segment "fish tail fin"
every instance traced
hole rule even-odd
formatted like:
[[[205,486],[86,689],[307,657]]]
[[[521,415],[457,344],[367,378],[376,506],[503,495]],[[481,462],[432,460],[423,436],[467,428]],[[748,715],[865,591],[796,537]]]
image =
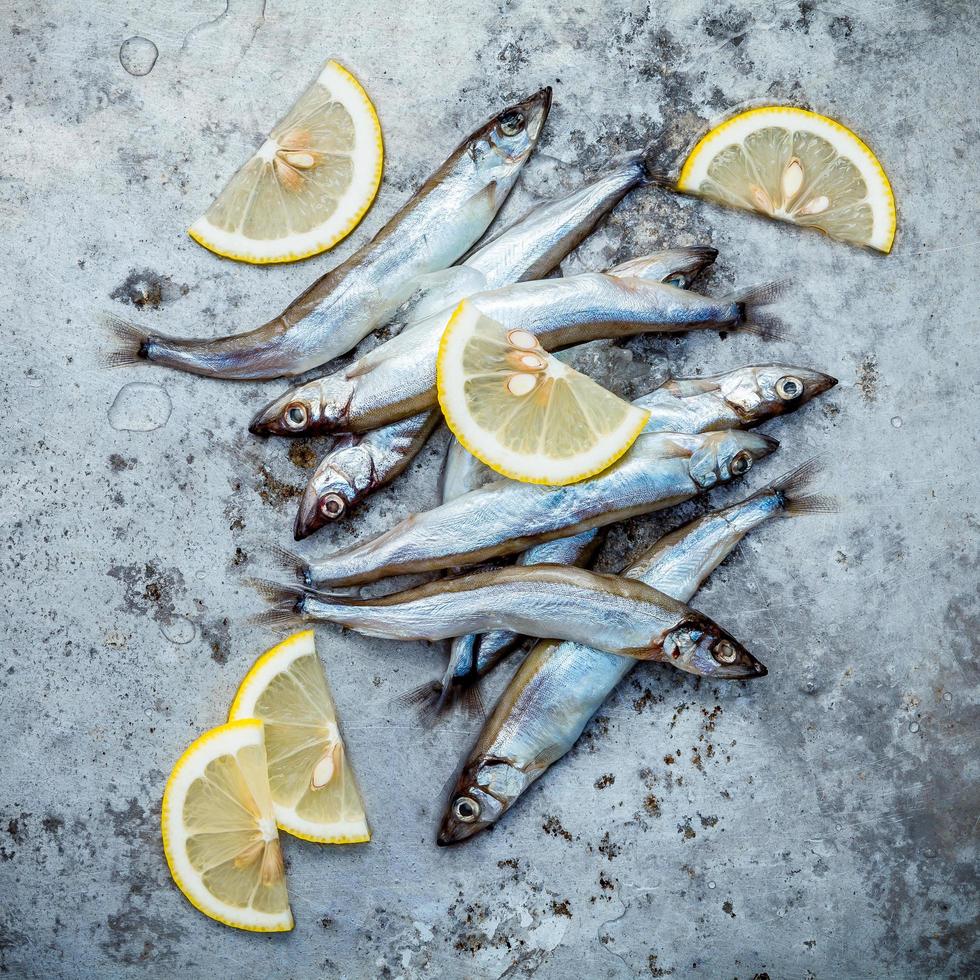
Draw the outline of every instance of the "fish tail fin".
[[[303,621],[302,608],[303,600],[313,591],[302,585],[285,584],[265,579],[250,578],[244,583],[253,589],[270,604],[270,608],[249,618],[250,624],[268,627],[277,630],[290,628]]]
[[[776,301],[784,294],[790,282],[788,278],[755,285],[736,292],[727,297],[725,301],[733,303],[738,307],[738,318],[732,326],[735,331],[753,334],[767,340],[779,340],[785,337],[785,329],[779,318],[770,312],[758,309]]]
[[[430,680],[415,688],[399,695],[392,699],[392,703],[398,707],[410,709],[416,714],[424,727],[433,728],[441,714],[440,703],[442,695],[442,684],[437,680]]]
[[[644,183],[648,185],[660,186],[669,189],[675,189],[676,181],[663,167],[660,163],[663,151],[661,146],[654,144],[642,151],[642,164],[644,172]]]
[[[433,728],[439,720],[457,706],[461,706],[467,716],[473,718],[485,718],[485,709],[478,683],[453,683],[445,690],[441,681],[433,679],[413,689],[396,696],[391,702],[397,706],[413,710],[425,728]]]
[[[295,577],[299,581],[307,585],[311,584],[309,564],[301,555],[274,544],[270,549],[269,556],[273,564],[277,569]]]
[[[792,517],[816,514],[829,514],[838,513],[840,509],[840,502],[831,495],[810,493],[811,485],[824,471],[826,464],[826,455],[818,455],[805,462],[800,466],[774,481],[765,488],[763,492],[776,493],[780,496],[784,504],[781,514],[786,517]]]
[[[103,318],[105,326],[112,337],[116,346],[103,356],[103,364],[107,369],[131,365],[147,360],[147,343],[150,338],[149,334],[135,324],[110,313],[106,313]]]

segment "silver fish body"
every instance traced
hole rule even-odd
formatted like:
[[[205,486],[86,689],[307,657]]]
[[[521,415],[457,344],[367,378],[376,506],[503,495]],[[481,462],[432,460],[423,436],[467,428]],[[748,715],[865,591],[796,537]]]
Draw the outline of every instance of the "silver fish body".
[[[453,787],[439,828],[438,843],[444,845],[460,842],[493,825],[550,766],[568,752],[605,699],[636,662],[577,642],[539,642],[518,669],[484,726]],[[801,495],[814,471],[811,463],[744,500],[693,521],[661,539],[622,573],[646,583],[682,602],[689,601],[709,576],[749,531],[783,514],[822,512],[832,509],[828,501]]]
[[[470,135],[370,242],[310,286],[277,317],[253,331],[207,340],[186,340],[152,335],[131,338],[139,343],[132,356],[201,375],[234,379],[266,379],[298,375],[349,351],[374,328],[387,320],[410,296],[419,277],[451,266],[484,234],[513,187],[522,168],[536,146],[550,108],[551,90],[547,87],[521,103],[508,107]]]
[[[593,528],[573,536],[552,540],[528,549],[517,559],[516,566],[533,566],[547,564],[588,568],[595,557],[605,538],[605,529]],[[485,632],[477,635],[474,642],[470,677],[481,678],[518,648],[525,638],[522,634],[509,630],[498,629]]]
[[[378,537],[317,560],[297,559],[308,584],[333,587],[363,584],[393,575],[432,571],[471,564],[527,550],[530,546],[680,503],[717,484],[746,473],[755,461],[769,455],[779,444],[768,437],[744,431],[727,431],[703,435],[643,434],[616,464],[595,477],[563,487],[550,487],[500,480],[426,512],[412,515]]]
[[[651,279],[602,273],[585,273],[571,277],[520,283],[472,296],[469,301],[506,328],[520,328],[534,334],[546,349],[555,350],[596,339],[623,337],[650,330],[671,331],[741,324],[745,316],[745,300],[735,297],[713,299]],[[386,358],[362,375],[339,372],[295,388],[261,410],[251,423],[253,433],[291,435],[322,432],[359,431],[378,427],[436,405],[436,358],[445,322],[432,329],[411,331],[411,347],[399,355]]]
[[[370,636],[408,640],[435,640],[496,628],[509,629],[525,635],[576,640],[622,656],[665,661],[682,670],[719,679],[763,677],[765,670],[734,638],[702,614],[638,581],[564,566],[540,565],[494,569],[430,583],[406,591],[374,599],[335,598],[304,589],[295,607],[302,621],[335,623]]]

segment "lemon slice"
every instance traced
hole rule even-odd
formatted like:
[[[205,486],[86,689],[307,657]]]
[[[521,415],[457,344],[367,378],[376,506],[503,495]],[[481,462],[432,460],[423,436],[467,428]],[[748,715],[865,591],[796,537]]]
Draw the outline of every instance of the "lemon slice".
[[[650,414],[631,405],[544,351],[536,337],[524,329],[506,329],[465,300],[455,310],[442,337],[437,360],[438,400],[451,431],[468,451],[499,473],[524,482],[557,485],[573,483],[603,471],[627,451],[644,427]]]
[[[831,237],[888,253],[896,232],[896,210],[890,183],[875,155],[855,133],[830,118],[798,108],[773,106],[753,109],[739,114],[714,128],[698,142],[683,165],[677,188],[730,206],[755,211],[786,222],[822,230]]]
[[[203,913],[228,925],[252,931],[288,931],[294,927],[286,890],[284,868],[273,809],[261,721],[251,720],[227,724],[202,734],[180,757],[167,782],[162,805],[162,834],[165,853],[173,878],[188,900]]]
[[[353,230],[374,200],[381,178],[383,155],[381,128],[374,106],[354,76],[336,62],[330,61],[257,151],[231,179],[205,214],[188,229],[192,239],[221,256],[253,263],[285,262],[305,258],[330,248]]]
[[[336,713],[321,661],[316,653],[312,629],[292,635],[260,657],[241,683],[230,710],[230,719],[257,718],[264,722],[270,784],[276,821],[281,829],[294,836],[320,843],[356,843],[371,840],[363,804],[339,731]]]

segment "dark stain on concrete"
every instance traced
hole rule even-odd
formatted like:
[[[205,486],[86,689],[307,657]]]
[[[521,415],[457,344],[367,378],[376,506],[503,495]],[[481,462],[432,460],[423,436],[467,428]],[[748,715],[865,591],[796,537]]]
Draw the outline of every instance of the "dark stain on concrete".
[[[187,294],[191,288],[186,284],[176,282],[169,276],[161,274],[147,268],[139,270],[133,268],[125,279],[110,292],[110,298],[124,304],[132,305],[138,309],[157,309]]]
[[[310,442],[303,440],[292,440],[289,445],[287,455],[290,461],[298,468],[306,470],[316,469],[320,457]]]

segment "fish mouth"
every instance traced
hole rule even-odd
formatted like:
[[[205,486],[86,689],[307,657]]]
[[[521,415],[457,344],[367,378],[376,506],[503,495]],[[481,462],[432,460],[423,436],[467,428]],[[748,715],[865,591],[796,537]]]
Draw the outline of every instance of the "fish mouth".
[[[817,371],[807,371],[806,386],[810,398],[820,395],[836,386],[840,382],[835,377]]]
[[[546,86],[513,107],[524,111],[527,120],[526,129],[527,134],[532,144],[537,142],[549,114],[552,101],[552,90],[551,86]]]
[[[774,438],[763,433],[754,432],[753,435],[758,438],[759,444],[752,446],[750,450],[753,456],[757,459],[761,459],[766,457],[776,451],[780,445],[779,441]]]
[[[254,415],[248,426],[248,430],[252,435],[267,436],[279,433],[279,414],[278,410],[279,400],[277,399],[267,404]]]
[[[322,527],[326,525],[327,521],[323,516],[320,509],[319,495],[312,481],[305,489],[299,503],[294,526],[294,540],[299,541],[304,539],[311,535]]]

